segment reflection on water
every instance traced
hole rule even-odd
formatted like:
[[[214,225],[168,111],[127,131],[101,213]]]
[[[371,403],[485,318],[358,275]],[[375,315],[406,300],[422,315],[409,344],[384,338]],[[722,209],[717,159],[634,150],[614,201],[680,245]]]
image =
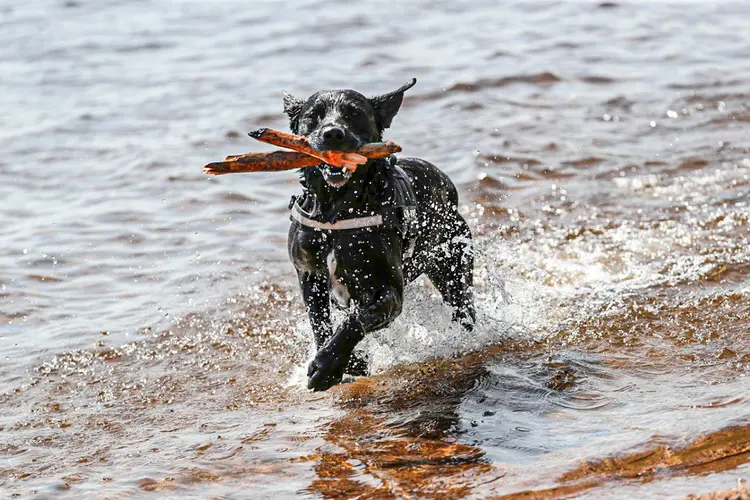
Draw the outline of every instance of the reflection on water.
[[[750,453],[747,378],[750,361],[750,145],[747,140],[750,38],[744,24],[750,9],[743,4],[514,3],[410,3],[397,12],[386,2],[324,4],[313,0],[279,16],[279,3],[214,3],[50,2],[0,5],[4,125],[0,132],[0,232],[0,485],[4,494],[49,497],[165,493],[184,496],[242,497],[246,490],[265,497],[483,497],[490,496],[623,498],[684,495],[731,488],[747,473]],[[371,361],[372,374],[321,394],[304,391],[304,367],[311,353],[311,336],[285,253],[286,203],[298,186],[294,173],[205,178],[201,164],[253,148],[243,131],[260,126],[285,127],[280,90],[305,95],[321,88],[353,87],[371,95],[389,90],[414,75],[419,79],[388,134],[410,154],[434,161],[456,181],[476,237],[478,330],[469,336],[454,325],[431,284],[421,279],[407,290],[405,311],[391,327],[368,338],[360,346]]]

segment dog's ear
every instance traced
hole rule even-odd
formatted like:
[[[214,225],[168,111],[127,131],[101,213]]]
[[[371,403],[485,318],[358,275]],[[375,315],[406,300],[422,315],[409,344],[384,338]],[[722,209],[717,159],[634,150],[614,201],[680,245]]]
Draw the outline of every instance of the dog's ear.
[[[305,102],[297,98],[286,92],[283,92],[284,112],[288,115],[290,122],[290,128],[295,135],[298,131],[299,119],[299,115],[303,105]]]
[[[395,91],[368,99],[376,112],[378,124],[380,130],[390,127],[392,120],[397,113],[402,103],[404,92],[412,87],[416,84],[416,78],[412,78],[412,80]]]

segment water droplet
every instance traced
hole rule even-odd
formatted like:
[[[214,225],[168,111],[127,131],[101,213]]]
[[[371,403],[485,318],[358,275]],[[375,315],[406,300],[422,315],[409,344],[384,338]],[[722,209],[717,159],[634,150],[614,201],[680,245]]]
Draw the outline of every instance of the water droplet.
[[[27,249],[23,249],[23,253],[25,256],[28,252],[28,251]]]
[[[649,125],[653,128],[654,127],[656,127],[656,122],[654,121],[650,121]]]
[[[478,157],[480,153],[480,150],[476,150],[473,152],[473,156],[475,157]]]

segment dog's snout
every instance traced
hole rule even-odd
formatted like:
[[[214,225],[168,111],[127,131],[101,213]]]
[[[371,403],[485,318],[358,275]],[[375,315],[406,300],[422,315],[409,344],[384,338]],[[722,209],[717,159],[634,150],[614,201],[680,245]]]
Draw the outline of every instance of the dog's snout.
[[[355,151],[363,142],[344,125],[334,122],[321,125],[317,130],[310,134],[311,144],[322,151],[329,150],[351,152]]]
[[[323,139],[327,142],[340,142],[344,140],[345,134],[344,130],[338,127],[331,127],[326,129],[323,133]]]

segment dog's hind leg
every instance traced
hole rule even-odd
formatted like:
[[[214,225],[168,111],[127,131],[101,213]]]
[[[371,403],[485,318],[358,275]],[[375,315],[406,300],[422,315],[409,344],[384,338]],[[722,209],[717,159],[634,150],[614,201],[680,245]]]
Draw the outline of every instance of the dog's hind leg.
[[[298,271],[298,277],[304,301],[315,339],[316,350],[320,349],[332,335],[332,327],[330,309],[330,296],[328,286],[328,277],[324,275],[311,273],[302,271]]]
[[[459,323],[469,331],[473,330],[476,317],[473,296],[473,253],[471,235],[468,225],[461,216],[457,215],[453,237],[445,243],[445,254],[439,256],[435,263],[426,273],[432,282],[441,294],[445,303],[453,308],[453,320]]]

